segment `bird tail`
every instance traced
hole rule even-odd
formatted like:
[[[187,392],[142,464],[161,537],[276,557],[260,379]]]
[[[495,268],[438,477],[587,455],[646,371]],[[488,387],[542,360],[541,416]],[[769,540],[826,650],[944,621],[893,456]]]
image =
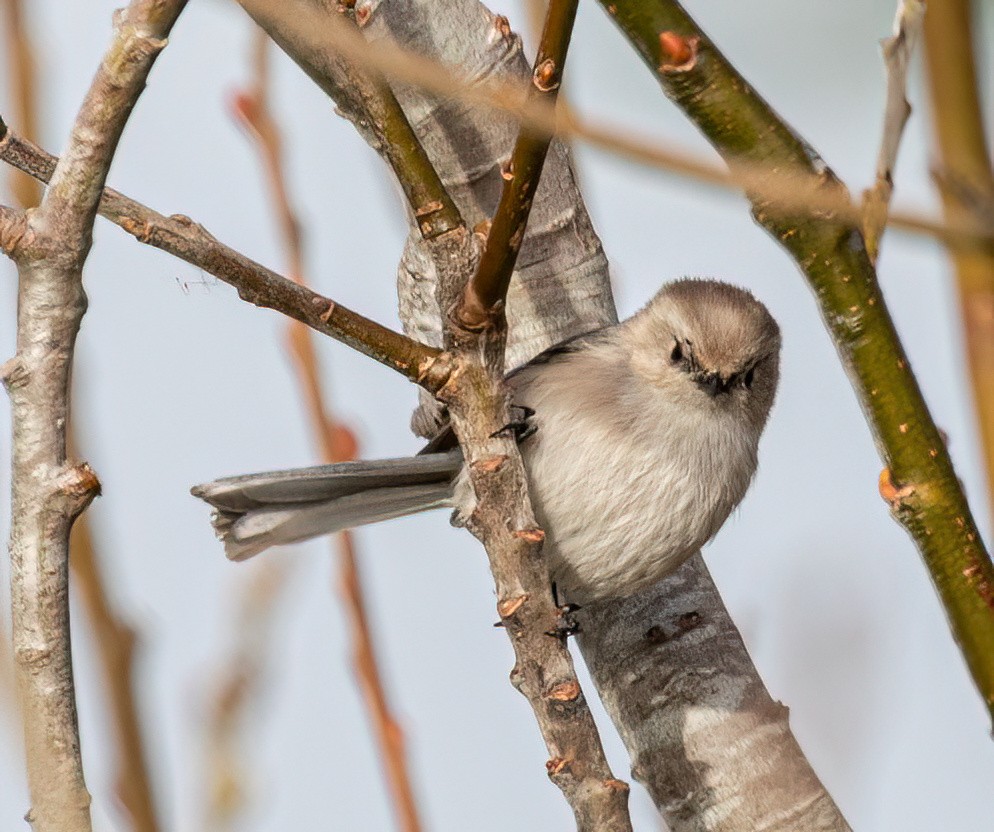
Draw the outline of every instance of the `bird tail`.
[[[230,560],[244,560],[272,546],[296,542],[354,527],[451,505],[453,482],[462,466],[462,454],[456,450],[395,459],[350,462],[299,469],[226,478],[193,487],[190,492],[215,507],[212,522]]]

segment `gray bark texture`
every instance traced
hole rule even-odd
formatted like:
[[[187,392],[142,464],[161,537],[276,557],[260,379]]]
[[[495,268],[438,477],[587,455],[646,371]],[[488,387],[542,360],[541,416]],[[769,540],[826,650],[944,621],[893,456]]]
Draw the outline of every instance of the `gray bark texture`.
[[[636,597],[584,609],[580,647],[605,705],[633,760],[633,776],[646,787],[673,832],[752,832],[756,830],[849,830],[847,823],[816,776],[789,729],[787,709],[770,697],[699,555],[673,575]],[[556,141],[547,161],[508,299],[509,338],[506,362],[511,368],[560,340],[617,321],[606,258],[587,214],[574,177],[569,147]],[[527,78],[529,71],[518,36],[508,33],[507,23],[473,0],[449,0],[444,16],[430,0],[374,2],[358,4],[370,10],[367,36],[385,38],[451,66],[457,76],[471,80]],[[396,94],[442,178],[469,223],[483,221],[494,210],[500,191],[500,171],[513,145],[517,127],[507,116],[401,87]],[[440,345],[442,317],[431,260],[413,226],[398,273],[401,316],[410,335]]]
[[[125,123],[184,0],[137,0],[115,17],[115,35],[78,114],[64,156],[58,164],[41,205],[10,225],[0,230],[0,244],[18,265],[17,353],[0,371],[11,400],[13,419],[12,456],[11,593],[14,652],[24,727],[28,782],[32,805],[26,818],[36,832],[90,832],[89,795],[83,777],[75,704],[69,626],[68,585],[69,534],[73,522],[99,491],[99,482],[88,465],[69,462],[67,455],[70,385],[75,338],[87,304],[82,284],[82,269],[90,248],[92,227],[105,178]]]

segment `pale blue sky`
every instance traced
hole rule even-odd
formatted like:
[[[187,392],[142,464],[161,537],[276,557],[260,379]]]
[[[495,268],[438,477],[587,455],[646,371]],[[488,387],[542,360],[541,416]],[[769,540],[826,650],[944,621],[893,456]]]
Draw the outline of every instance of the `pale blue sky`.
[[[580,147],[580,179],[612,266],[620,312],[629,315],[667,279],[684,275],[718,276],[747,286],[768,304],[784,330],[784,375],[755,486],[705,556],[772,694],[790,706],[793,728],[818,771],[856,830],[974,830],[994,813],[994,754],[987,717],[959,658],[921,560],[876,493],[880,461],[809,292],[789,259],[750,221],[744,201]],[[316,459],[281,342],[283,321],[238,300],[230,288],[100,222],[85,279],[91,303],[79,341],[77,420],[85,453],[102,478],[104,493],[91,510],[116,602],[143,637],[138,674],[158,796],[169,830],[201,830],[204,695],[229,641],[234,600],[253,566],[228,564],[188,486],[221,475],[307,464]],[[482,551],[440,513],[365,529],[357,537],[385,673],[404,726],[426,827],[436,830],[569,829],[567,806],[544,775],[545,752],[525,701],[507,684],[511,650],[494,621],[493,591]],[[391,815],[351,673],[346,624],[334,593],[326,542],[272,555],[292,562],[292,579],[277,608],[265,694],[245,733],[244,760],[254,798],[239,829],[267,832],[292,828],[375,830],[391,828]],[[235,3],[192,0],[127,129],[110,184],[161,211],[190,214],[225,242],[268,264],[282,265],[254,152],[226,113],[226,99],[245,78],[250,27]],[[823,155],[855,192],[872,180],[884,88],[878,46],[894,16],[892,0],[837,2],[694,0],[688,7],[755,86]],[[295,66],[276,62],[276,106],[286,125],[291,185],[306,228],[310,274],[322,291],[382,322],[396,322],[393,280],[405,228],[399,205],[381,164]],[[987,517],[948,265],[935,243],[894,233],[886,238],[879,268],[883,287],[936,420],[948,433],[960,476],[986,529]],[[583,3],[568,69],[568,95],[581,110],[707,154],[707,146],[662,95],[595,3]],[[112,2],[65,3],[33,0],[30,25],[43,51],[43,129],[47,148],[58,150],[108,37]],[[414,391],[396,376],[336,343],[320,344],[327,381],[370,457],[415,449],[406,427]],[[98,830],[122,829],[112,805],[110,746],[92,643],[80,618],[76,656],[85,762]],[[927,113],[917,72],[911,95],[915,109],[896,175],[897,203],[935,211],[928,175]],[[19,829],[28,804],[17,742],[8,714],[0,728],[0,829]],[[0,361],[14,352],[15,280],[7,261],[0,263]],[[607,719],[600,720],[616,775],[628,777],[626,756]],[[646,796],[636,786],[631,803],[638,830],[659,828]],[[0,406],[0,459],[8,457],[9,411]],[[494,6],[523,29],[521,5]],[[0,462],[0,497],[6,506],[10,469]],[[994,17],[987,15],[984,42],[994,43]],[[0,537],[7,539],[9,516],[0,510]],[[0,113],[10,113],[6,89],[0,91]]]

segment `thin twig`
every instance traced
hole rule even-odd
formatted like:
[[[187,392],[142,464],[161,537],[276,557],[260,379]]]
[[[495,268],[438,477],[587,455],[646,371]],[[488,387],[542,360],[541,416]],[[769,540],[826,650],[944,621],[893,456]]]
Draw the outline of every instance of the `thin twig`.
[[[899,0],[893,27],[893,35],[881,42],[887,75],[887,92],[881,143],[878,156],[874,186],[863,193],[863,233],[870,258],[875,264],[879,251],[880,239],[887,222],[887,214],[893,190],[893,176],[902,134],[912,110],[906,96],[908,72],[911,58],[921,34],[926,8],[925,0]]]
[[[978,88],[974,51],[973,15],[977,8],[967,0],[944,0],[931,5],[925,23],[925,44],[933,117],[939,152],[937,180],[947,222],[958,222],[963,218],[978,218],[989,222],[994,214],[994,178]],[[958,286],[968,361],[986,470],[990,516],[994,521],[994,240],[979,245],[952,249],[951,253]]]
[[[428,388],[445,383],[445,366],[441,351],[409,339],[283,277],[219,242],[199,224],[182,215],[164,216],[109,188],[104,191],[99,208],[100,214],[118,225],[141,242],[162,249],[235,287],[243,299],[256,305],[276,310],[356,349]],[[48,182],[57,159],[9,130],[0,121],[0,158],[44,181]]]
[[[909,531],[923,557],[947,613],[955,637],[983,699],[994,718],[994,571],[941,435],[925,403],[885,303],[858,226],[835,217],[770,213],[764,200],[749,193],[755,217],[794,258],[816,293],[825,322],[860,400],[886,466],[880,479],[880,490],[896,519]],[[813,149],[792,131],[754,91],[675,0],[602,0],[665,90],[723,155],[770,165],[806,165],[830,187],[843,187]]]
[[[507,170],[501,195],[476,272],[467,284],[456,318],[461,326],[473,329],[485,327],[504,302],[524,236],[531,207],[537,191],[544,162],[554,134],[521,127]],[[550,0],[525,106],[530,107],[541,101],[553,109],[562,81],[565,59],[571,36],[577,8],[577,0]]]
[[[92,226],[107,173],[126,121],[145,84],[146,77],[183,5],[183,0],[137,0],[115,18],[115,35],[72,127],[65,156],[57,165],[41,205],[29,215],[23,235],[10,248],[19,270],[17,354],[1,372],[13,403],[11,571],[13,636],[24,722],[28,777],[32,806],[28,817],[37,832],[87,832],[91,828],[89,805],[80,756],[69,635],[68,586],[69,532],[74,521],[99,491],[99,481],[87,464],[70,464],[67,454],[71,368],[76,335],[86,305],[80,275],[90,247]]]
[[[103,667],[104,685],[112,718],[117,754],[114,790],[134,832],[155,832],[159,827],[140,720],[135,695],[133,668],[137,640],[134,630],[119,618],[106,591],[90,529],[84,514],[74,525],[70,540],[71,566],[74,585],[84,603]]]
[[[403,733],[391,710],[379,669],[351,532],[345,531],[334,536],[339,560],[340,586],[352,626],[354,667],[375,732],[399,827],[406,832],[419,832],[421,825],[405,754]],[[260,28],[254,41],[254,79],[252,88],[236,97],[236,117],[252,131],[270,184],[291,279],[305,285],[300,223],[289,199],[283,168],[280,130],[269,107],[268,36]],[[310,330],[299,322],[291,321],[287,331],[288,341],[312,427],[323,461],[329,464],[357,459],[358,445],[355,434],[335,418],[323,389],[314,342]]]
[[[367,44],[359,34],[314,4],[297,0],[277,3],[273,0],[244,0],[243,4],[268,31],[279,28],[293,33],[293,41],[274,38],[341,106],[347,85],[342,83],[331,93],[327,79],[348,73],[332,65],[338,60],[399,83],[416,85],[440,96],[509,113],[533,130],[582,140],[620,156],[737,192],[744,189],[769,202],[769,210],[788,215],[802,211],[835,213],[841,220],[859,223],[862,213],[843,189],[829,188],[805,166],[787,163],[775,170],[746,157],[726,156],[731,172],[715,164],[669,150],[655,143],[627,135],[612,127],[583,120],[558,118],[555,110],[542,100],[525,105],[527,86],[475,79],[464,79],[437,61],[388,43]],[[994,239],[994,231],[989,222],[965,221],[951,225],[912,213],[893,211],[887,223],[893,228],[937,237],[956,247],[974,245],[978,239]]]

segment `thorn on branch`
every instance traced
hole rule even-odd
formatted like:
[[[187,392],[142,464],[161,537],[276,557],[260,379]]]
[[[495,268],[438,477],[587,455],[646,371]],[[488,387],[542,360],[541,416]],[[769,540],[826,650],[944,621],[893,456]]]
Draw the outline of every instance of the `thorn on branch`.
[[[8,392],[12,390],[17,389],[27,384],[30,378],[30,372],[18,356],[14,356],[2,365],[0,365],[0,379]]]

